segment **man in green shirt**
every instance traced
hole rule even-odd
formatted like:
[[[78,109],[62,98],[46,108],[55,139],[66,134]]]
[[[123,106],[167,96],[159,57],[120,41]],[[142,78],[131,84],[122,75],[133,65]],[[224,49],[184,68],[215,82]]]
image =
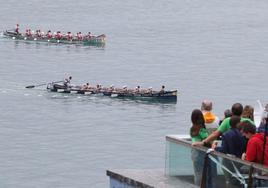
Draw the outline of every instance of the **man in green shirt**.
[[[205,139],[201,142],[196,142],[192,143],[193,146],[200,145],[207,145],[205,144],[213,141],[219,137],[222,134],[230,129],[230,117],[223,120],[223,121],[217,129],[216,131],[215,131]],[[242,104],[238,103],[236,103],[232,105],[232,110],[231,108],[232,114],[232,115],[241,116],[243,109],[243,108]],[[243,121],[248,121],[254,125],[256,124],[251,120],[247,118],[241,118],[241,120],[239,121],[245,122]]]

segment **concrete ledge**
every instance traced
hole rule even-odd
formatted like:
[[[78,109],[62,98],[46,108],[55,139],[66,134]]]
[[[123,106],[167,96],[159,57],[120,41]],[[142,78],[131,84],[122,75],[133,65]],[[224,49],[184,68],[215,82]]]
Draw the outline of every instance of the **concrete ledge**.
[[[163,170],[157,169],[148,169],[144,170],[130,169],[115,169],[111,170],[107,170],[106,174],[112,179],[116,180],[121,183],[130,186],[140,188],[173,188],[182,187],[197,188],[197,186],[193,185],[193,177],[186,176],[174,177],[166,176]],[[116,186],[111,186],[109,187],[114,187],[116,188]]]

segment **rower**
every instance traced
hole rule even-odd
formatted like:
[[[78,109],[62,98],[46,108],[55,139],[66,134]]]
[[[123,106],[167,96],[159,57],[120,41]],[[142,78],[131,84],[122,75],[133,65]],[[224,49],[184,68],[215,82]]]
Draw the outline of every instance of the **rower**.
[[[160,93],[164,93],[165,91],[165,86],[163,84],[160,91]]]
[[[102,85],[100,84],[98,84],[96,85],[97,91],[100,91],[102,89]]]
[[[78,40],[82,40],[82,37],[81,32],[78,32],[77,34],[77,38]]]
[[[108,90],[110,92],[114,91],[114,85],[111,85]]]
[[[87,34],[88,39],[91,39],[93,37],[91,33],[92,32],[88,32],[88,36]]]
[[[58,40],[62,38],[62,35],[60,31],[57,31],[56,38],[57,40],[58,38]]]
[[[122,91],[125,92],[129,91],[127,90],[127,86],[123,86],[123,87]]]
[[[15,31],[18,35],[19,33],[19,24],[16,24]]]
[[[48,39],[49,38],[52,38],[52,35],[51,30],[48,30],[46,35]]]
[[[67,38],[68,40],[72,40],[72,36],[71,32],[67,32]]]
[[[140,86],[138,85],[135,89],[135,93],[139,93],[140,91]]]
[[[38,37],[42,37],[41,30],[39,28],[38,33]]]
[[[26,36],[31,37],[32,35],[31,29],[26,29]]]
[[[37,37],[41,37],[41,30],[36,30],[36,35]]]
[[[90,87],[89,83],[86,83],[82,88],[82,90],[86,90],[90,89]]]
[[[147,91],[147,93],[152,94],[153,90],[152,87],[149,87]]]

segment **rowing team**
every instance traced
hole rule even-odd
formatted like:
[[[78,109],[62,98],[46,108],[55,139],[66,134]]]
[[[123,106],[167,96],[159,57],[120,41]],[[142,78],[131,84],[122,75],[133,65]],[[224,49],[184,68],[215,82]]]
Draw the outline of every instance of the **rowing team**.
[[[140,86],[138,86],[134,89],[128,89],[127,86],[123,86],[122,88],[116,88],[112,85],[109,87],[102,87],[102,85],[98,84],[97,83],[96,87],[89,85],[89,83],[87,83],[81,87],[81,90],[90,90],[102,92],[111,92],[128,93],[151,93],[155,92],[152,87],[150,87],[147,89],[141,89]],[[165,91],[165,87],[163,84],[160,91],[156,91],[159,92],[163,92]]]
[[[40,30],[36,30],[35,34],[31,29],[26,29],[25,35],[28,37],[32,37],[35,36],[39,38],[54,38],[59,40],[62,39],[72,40],[73,39],[79,40],[88,39],[90,39],[96,37],[92,35],[91,32],[88,32],[88,34],[83,36],[81,32],[78,32],[76,35],[72,36],[74,35],[70,32],[67,32],[67,34],[63,34],[59,31],[55,32],[52,34],[51,30],[47,31],[47,33],[46,34]]]
[[[95,85],[97,86],[92,86],[88,83],[86,83],[86,84],[80,87],[79,88],[84,91],[90,91],[107,92],[111,92],[128,93],[150,93],[157,92],[152,90],[154,89],[151,87],[150,87],[147,89],[142,89],[140,88],[142,87],[138,86],[134,89],[128,89],[127,86],[123,86],[122,88],[115,88],[114,85],[112,85],[109,87],[102,87],[102,85],[100,84]],[[66,86],[66,88],[71,88],[74,86],[71,86],[70,82],[72,78],[72,75],[64,80],[64,86]],[[166,86],[162,85],[160,91],[157,91],[158,92],[164,93],[165,91],[165,87]]]
[[[40,30],[36,30],[35,32],[30,29],[26,29],[25,34],[25,36],[29,37],[33,37],[34,36],[40,38],[54,38],[59,40],[62,39],[72,40],[73,39],[79,40],[88,39],[90,39],[96,37],[92,35],[89,31],[87,35],[82,35],[82,33],[81,32],[77,32],[76,35],[74,35],[70,32],[65,33],[67,34],[62,34],[61,31],[59,31],[52,33],[51,30],[48,30],[46,34],[42,31]],[[18,35],[19,33],[19,24],[16,24],[15,31]]]

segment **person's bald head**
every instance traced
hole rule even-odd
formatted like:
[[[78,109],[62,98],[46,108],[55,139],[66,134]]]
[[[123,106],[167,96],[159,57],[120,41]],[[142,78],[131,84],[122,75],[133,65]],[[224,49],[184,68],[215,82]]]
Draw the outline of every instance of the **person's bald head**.
[[[212,109],[212,102],[208,100],[204,100],[202,103],[201,110],[204,111],[211,111]]]

